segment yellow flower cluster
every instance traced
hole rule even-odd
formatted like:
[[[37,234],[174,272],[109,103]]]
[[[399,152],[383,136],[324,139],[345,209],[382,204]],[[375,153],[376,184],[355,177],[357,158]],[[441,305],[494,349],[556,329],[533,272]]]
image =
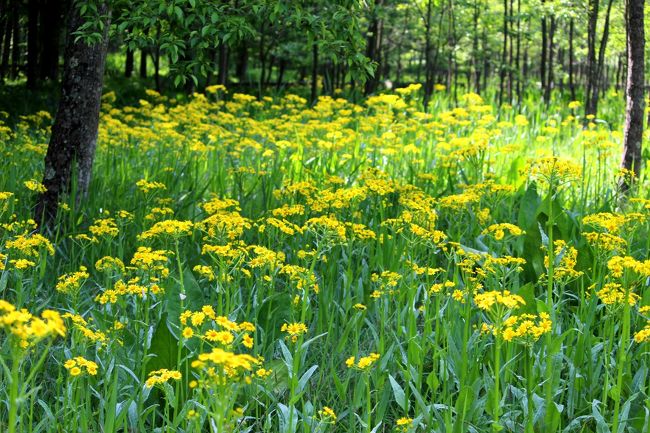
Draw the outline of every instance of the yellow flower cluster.
[[[529,175],[533,180],[543,181],[556,186],[560,184],[577,180],[582,176],[582,169],[580,165],[570,160],[553,156],[554,157],[537,158],[529,162]]]
[[[93,224],[89,227],[89,231],[95,236],[103,236],[111,238],[117,236],[119,233],[119,229],[114,219],[112,218],[104,218],[95,220]]]
[[[317,411],[321,419],[321,421],[328,423],[334,424],[337,420],[337,416],[333,409],[327,406],[324,406],[321,410]]]
[[[135,183],[139,190],[146,194],[152,191],[159,190],[164,190],[167,188],[162,182],[148,181],[145,179],[140,180]]]
[[[514,294],[507,290],[503,291],[492,291],[476,294],[474,297],[474,302],[479,309],[486,311],[491,309],[495,305],[504,307],[508,309],[516,309],[526,304],[521,296]]]
[[[351,357],[346,360],[346,365],[350,368],[358,369],[363,371],[369,369],[380,357],[380,355],[376,353],[372,353],[367,356],[361,357],[357,362],[354,356]]]
[[[79,271],[66,274],[60,276],[56,286],[56,290],[62,293],[67,294],[73,294],[77,293],[87,278],[88,279],[90,276],[85,266],[81,266]]]
[[[408,417],[402,417],[396,420],[396,426],[398,431],[404,432],[408,432],[413,423],[413,419]]]
[[[625,269],[644,277],[650,277],[650,260],[640,261],[628,256],[615,256],[608,261],[607,266],[612,276],[619,278],[623,276]]]
[[[635,333],[634,337],[634,341],[637,343],[650,342],[650,320],[643,329]]]
[[[610,306],[617,306],[626,302],[626,291],[621,284],[615,283],[606,283],[601,289],[596,292],[596,294],[603,304]],[[628,291],[627,296],[627,302],[630,306],[634,306],[640,298],[639,296],[631,291]]]
[[[73,358],[69,359],[64,363],[64,367],[68,370],[69,374],[74,377],[78,376],[85,372],[85,373],[94,377],[97,373],[98,369],[98,365],[94,362],[79,356]]]
[[[42,340],[59,336],[63,337],[66,333],[66,328],[63,320],[61,316],[58,312],[51,310],[44,310],[39,317],[33,315],[25,309],[18,310],[15,306],[8,302],[0,299],[0,328],[2,328],[11,336],[17,339],[18,344],[21,348],[25,349],[36,344]]]
[[[499,224],[492,224],[482,231],[482,234],[490,234],[497,240],[502,240],[507,232],[512,236],[520,236],[525,233],[522,229],[517,226],[513,224],[507,223],[501,223]]]
[[[139,235],[139,239],[145,240],[152,238],[168,236],[174,239],[185,236],[191,236],[193,229],[193,223],[190,221],[164,220],[156,223],[149,229]]]
[[[98,330],[94,330],[90,328],[88,322],[81,316],[76,314],[68,313],[64,313],[61,318],[68,319],[72,322],[73,329],[78,331],[83,337],[92,342],[98,342],[104,344],[107,342],[107,337],[105,333]]]
[[[181,379],[182,375],[179,371],[173,370],[164,369],[160,369],[149,373],[148,378],[145,383],[145,386],[149,388],[166,383],[171,380],[177,381]]]
[[[529,314],[524,314],[516,316],[511,316],[506,319],[503,324],[501,335],[504,340],[509,342],[514,340],[529,344],[538,340],[540,336],[551,331],[552,327],[552,323],[548,313],[540,313],[539,315]]]
[[[300,336],[308,332],[308,327],[303,323],[299,323],[296,322],[288,324],[287,323],[283,324],[281,328],[281,332],[285,332],[288,334],[286,338],[291,339],[292,342],[296,342]]]

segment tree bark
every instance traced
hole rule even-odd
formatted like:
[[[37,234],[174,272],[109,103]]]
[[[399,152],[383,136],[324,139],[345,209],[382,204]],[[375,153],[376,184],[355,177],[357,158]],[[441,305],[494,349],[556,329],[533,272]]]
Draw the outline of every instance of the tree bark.
[[[134,60],[134,51],[128,48],[127,48],[126,52],[125,67],[125,77],[127,78],[131,78],[133,74],[135,58]]]
[[[377,64],[374,76],[368,78],[365,85],[365,96],[375,92],[378,86],[382,66],[381,51],[381,41],[382,37],[383,23],[379,16],[379,9],[381,8],[383,0],[375,0],[375,1],[372,13],[372,18],[368,32],[366,52],[366,57]]]
[[[27,35],[27,66],[26,70],[27,80],[27,87],[33,89],[36,87],[38,78],[39,48],[39,25],[38,27],[40,5],[38,0],[29,0],[27,4],[28,12]]]
[[[221,41],[219,48],[219,62],[218,75],[217,79],[218,83],[225,86],[227,83],[228,78],[229,60],[229,51],[227,45]]]
[[[143,48],[141,51],[140,59],[139,72],[140,78],[145,79],[147,78],[147,49]]]
[[[14,7],[12,17],[12,43],[11,64],[10,75],[12,79],[16,79],[18,76],[21,53],[21,32],[20,23],[19,4],[18,0],[14,0]]]
[[[316,100],[318,96],[317,82],[318,66],[318,45],[315,40],[312,44],[312,68],[310,100],[310,104],[315,104]]]
[[[644,51],[645,47],[644,32],[644,0],[626,0],[626,19],[628,55],[627,92],[626,115],[624,129],[624,149],[622,161],[622,167],[633,171],[638,178],[642,167],[642,149],[644,114]],[[627,191],[630,185],[625,176],[621,183],[622,190]]]
[[[574,26],[575,26],[573,17],[571,18],[569,24],[569,56],[568,75],[569,87],[572,101],[576,101],[576,97],[574,81],[574,67],[573,69],[574,61]]]
[[[60,197],[67,194],[75,194],[78,201],[87,195],[96,147],[105,62],[107,50],[110,19],[107,1],[98,4],[98,12],[105,17],[103,40],[95,45],[88,45],[82,40],[75,41],[74,33],[85,23],[76,4],[71,2],[62,82],[60,99],[45,160],[43,183],[47,190],[40,198],[36,208],[35,219],[46,224],[50,223],[56,214]],[[71,184],[74,177],[76,185]]]
[[[59,48],[62,24],[61,0],[43,0],[40,16],[40,30],[39,34],[40,38],[40,80],[56,80],[58,76],[59,60]]]
[[[588,5],[588,37],[587,74],[587,78],[585,112],[586,116],[590,114],[595,115],[597,114],[597,100],[594,100],[593,93],[593,89],[597,84],[597,71],[596,48],[596,35],[599,6],[599,0],[589,0]]]

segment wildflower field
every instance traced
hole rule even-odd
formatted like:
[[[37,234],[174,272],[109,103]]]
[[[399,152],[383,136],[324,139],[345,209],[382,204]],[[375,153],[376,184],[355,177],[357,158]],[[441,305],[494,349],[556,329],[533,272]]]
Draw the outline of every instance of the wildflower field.
[[[648,432],[650,428],[650,377],[647,365],[650,334],[649,250],[650,206],[644,177],[626,199],[619,192],[621,141],[622,103],[614,94],[606,120],[580,118],[578,102],[544,106],[534,100],[517,108],[490,105],[474,93],[452,102],[445,92],[436,92],[425,115],[417,84],[358,102],[322,96],[312,108],[298,95],[258,99],[217,86],[178,102],[151,91],[135,106],[118,107],[113,93],[104,94],[93,179],[82,209],[73,195],[60,204],[54,232],[39,231],[32,219],[51,119],[44,111],[0,127],[0,291],[0,432],[287,432],[544,432]]]

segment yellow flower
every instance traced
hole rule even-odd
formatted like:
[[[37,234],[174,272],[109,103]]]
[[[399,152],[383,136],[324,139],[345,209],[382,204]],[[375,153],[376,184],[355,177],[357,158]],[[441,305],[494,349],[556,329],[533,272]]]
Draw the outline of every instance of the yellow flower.
[[[45,186],[41,183],[34,179],[29,180],[24,182],[25,187],[32,191],[40,193],[45,193],[47,190]]]
[[[303,323],[296,322],[288,324],[286,323],[282,325],[281,330],[282,332],[286,332],[288,334],[287,338],[290,338],[292,342],[296,343],[298,337],[308,332],[307,326]]]

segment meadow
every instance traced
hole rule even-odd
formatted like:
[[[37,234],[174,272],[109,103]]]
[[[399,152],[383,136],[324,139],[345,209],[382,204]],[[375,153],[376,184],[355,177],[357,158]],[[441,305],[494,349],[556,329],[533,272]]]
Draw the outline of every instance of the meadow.
[[[103,96],[97,155],[89,196],[80,202],[73,194],[61,203],[53,232],[40,231],[32,219],[52,117],[45,111],[0,124],[0,363],[0,432],[283,432],[451,432],[455,433],[508,432],[647,432],[650,428],[650,377],[648,373],[650,204],[644,177],[626,197],[619,192],[621,143],[622,97],[610,93],[602,104],[608,121],[581,118],[580,102],[555,102],[548,107],[532,98],[516,109],[496,106],[471,93],[452,101],[441,85],[424,114],[420,86],[413,85],[355,103],[339,97],[321,97],[312,108],[301,96],[289,94],[259,99],[216,86],[178,101],[151,91],[134,106],[118,106],[112,91]]]

